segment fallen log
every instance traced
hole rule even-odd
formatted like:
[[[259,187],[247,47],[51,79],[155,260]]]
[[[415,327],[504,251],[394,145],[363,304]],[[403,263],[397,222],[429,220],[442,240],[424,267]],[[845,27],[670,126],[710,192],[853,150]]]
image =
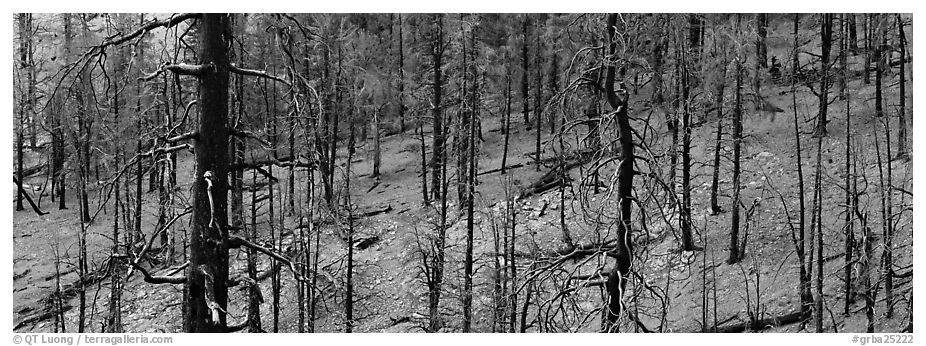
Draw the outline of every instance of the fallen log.
[[[769,328],[778,327],[803,321],[810,318],[810,314],[799,311],[795,311],[784,315],[758,320],[749,321],[738,324],[721,327],[714,326],[713,331],[717,333],[740,333],[749,330],[760,331]]]
[[[557,162],[553,168],[536,181],[532,183],[521,192],[518,198],[523,198],[537,194],[541,194],[552,189],[571,182],[572,180],[567,172],[576,167],[589,162],[594,158],[594,152],[587,150],[581,151],[577,151],[568,157],[564,158],[555,157],[542,160],[543,163],[553,161]]]
[[[389,212],[393,210],[393,207],[390,205],[386,205],[386,206],[375,209],[354,215],[354,219],[365,218],[375,216],[380,214]]]
[[[45,164],[40,164],[31,167],[25,168],[23,170],[23,177],[26,178],[31,177],[31,176],[41,172],[45,169],[47,165]]]
[[[497,169],[493,169],[477,173],[477,176],[499,172],[503,169],[501,168],[495,168]],[[520,163],[518,164],[510,165],[504,168],[507,170],[523,167],[525,163]]]
[[[22,184],[14,176],[13,180],[17,187],[20,193],[23,195],[34,211],[34,212],[40,216],[47,214],[49,212],[44,212],[40,210],[40,209],[35,203],[27,191],[23,189]]]

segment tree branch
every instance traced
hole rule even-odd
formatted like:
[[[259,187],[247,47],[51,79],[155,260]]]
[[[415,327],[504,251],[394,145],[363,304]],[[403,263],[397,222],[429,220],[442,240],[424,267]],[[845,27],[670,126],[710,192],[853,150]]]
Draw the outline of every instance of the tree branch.
[[[170,147],[158,148],[152,150],[146,153],[138,154],[139,157],[149,157],[154,155],[164,154],[182,150],[186,148],[191,150],[194,148],[190,144],[186,143],[179,145]]]
[[[266,157],[259,160],[255,160],[247,162],[232,164],[228,166],[228,172],[249,169],[257,169],[263,166],[272,165],[270,164],[280,167],[300,167],[309,168],[314,167],[314,164],[310,162],[301,162],[296,158],[288,156],[280,158]]]
[[[292,261],[292,260],[265,247],[236,236],[229,236],[227,243],[229,248],[239,248],[243,246],[253,249],[287,265],[290,269],[297,280],[301,281],[305,281],[305,278],[300,275]]]
[[[261,138],[256,134],[250,131],[244,130],[233,129],[229,129],[229,134],[238,137],[245,138],[249,138],[253,139],[266,146],[271,146],[271,143]]]
[[[129,264],[134,268],[138,269],[138,271],[142,273],[145,282],[155,284],[184,284],[188,279],[184,276],[153,276],[136,261],[130,261]],[[125,257],[125,255],[121,255],[119,256]]]
[[[199,135],[198,136],[198,132],[192,131],[190,132],[189,132],[172,137],[166,139],[167,143],[172,143],[193,139],[197,139]]]
[[[148,81],[155,78],[165,71],[169,71],[181,75],[201,76],[204,70],[214,67],[211,65],[194,65],[181,63],[179,64],[164,64],[156,72],[139,77],[139,80]]]
[[[282,78],[277,76],[271,75],[264,71],[250,69],[246,69],[238,67],[233,64],[230,64],[229,72],[241,75],[261,77],[275,80],[283,83],[288,86],[291,86],[291,83]]]

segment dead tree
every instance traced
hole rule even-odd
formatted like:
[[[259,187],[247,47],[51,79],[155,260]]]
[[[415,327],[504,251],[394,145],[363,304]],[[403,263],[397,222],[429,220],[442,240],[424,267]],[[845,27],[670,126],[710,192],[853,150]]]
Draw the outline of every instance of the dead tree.
[[[530,18],[528,14],[524,14],[522,21],[522,31],[521,54],[522,73],[521,78],[521,90],[522,112],[524,123],[529,131],[531,127],[529,116],[529,103],[528,86],[529,82],[528,39],[528,30]]]
[[[505,86],[504,117],[502,130],[504,134],[504,140],[500,173],[502,175],[506,174],[506,169],[509,148],[510,136],[510,129],[512,94],[511,86],[512,78],[512,72],[511,67],[510,54],[508,50],[505,50],[504,54],[505,66]]]
[[[844,230],[845,238],[844,249],[845,253],[844,272],[844,295],[845,293],[844,315],[849,315],[852,301],[852,268],[854,247],[853,217],[851,189],[851,179],[853,179],[851,169],[851,107],[850,105],[851,93],[846,92],[845,95],[845,110],[846,114],[845,135],[845,178],[844,182],[845,196],[845,221]],[[842,78],[848,80],[849,76],[847,64],[842,64]],[[847,44],[844,44],[842,51],[847,49]],[[844,31],[843,36],[846,36]]]
[[[795,145],[796,167],[798,178],[798,199],[799,203],[798,224],[798,235],[796,241],[796,253],[800,264],[799,273],[799,292],[801,299],[801,312],[806,315],[810,313],[811,295],[809,268],[810,264],[806,263],[805,238],[805,191],[804,184],[800,130],[799,128],[796,87],[799,68],[799,40],[798,36],[800,14],[794,14],[793,21],[792,75],[791,82],[791,86],[793,117],[793,122]]]
[[[827,137],[827,131],[826,127],[827,123],[828,94],[830,81],[829,76],[830,54],[832,43],[832,28],[833,14],[822,14],[821,36],[820,75],[820,87],[817,93],[819,104],[817,119],[817,123],[813,133],[813,137]]]
[[[723,57],[719,68],[720,77],[715,88],[714,101],[717,117],[716,137],[714,145],[713,156],[713,166],[710,193],[711,214],[716,215],[724,211],[718,202],[721,151],[723,135],[723,124],[724,114],[723,110],[724,100],[724,92],[726,85],[726,73],[728,61],[727,62],[728,55],[725,49],[726,45],[718,49],[718,41],[721,37],[714,30],[715,34],[713,48],[713,55],[716,57],[718,50],[723,50]]]
[[[899,44],[899,97],[898,131],[897,136],[896,157],[902,159],[909,159],[909,154],[907,150],[907,144],[906,105],[906,38],[904,30],[904,23],[901,14],[896,14],[895,19],[898,31]]]
[[[608,60],[604,89],[607,101],[616,115],[620,146],[620,162],[617,173],[618,177],[617,197],[619,201],[620,215],[617,234],[617,246],[614,255],[616,263],[610,274],[606,285],[609,299],[607,310],[607,331],[617,330],[616,322],[623,310],[623,294],[633,258],[633,248],[630,235],[631,229],[632,217],[634,162],[634,144],[628,111],[628,95],[625,89],[615,90],[615,83],[616,67],[611,60],[617,52],[617,44],[615,37],[617,14],[609,14],[607,18]]]
[[[757,61],[760,68],[768,68],[767,55],[767,46],[766,42],[768,33],[768,14],[764,13],[756,14],[757,35],[756,42]]]
[[[733,188],[733,192],[731,212],[731,223],[728,264],[738,263],[741,257],[739,240],[740,212],[741,169],[740,167],[742,138],[743,125],[742,124],[742,117],[743,107],[742,102],[743,66],[741,54],[737,54],[734,67],[736,83],[735,88],[735,101],[733,119],[733,177],[732,182]],[[738,13],[736,27],[739,27],[740,16]]]
[[[434,31],[431,34],[431,43],[432,93],[432,106],[431,110],[433,121],[432,133],[433,131],[431,169],[431,191],[433,195],[432,199],[441,199],[441,187],[442,176],[441,176],[445,142],[442,106],[442,88],[443,84],[442,71],[443,65],[442,61],[445,48],[443,34],[443,14],[435,14],[433,20]]]

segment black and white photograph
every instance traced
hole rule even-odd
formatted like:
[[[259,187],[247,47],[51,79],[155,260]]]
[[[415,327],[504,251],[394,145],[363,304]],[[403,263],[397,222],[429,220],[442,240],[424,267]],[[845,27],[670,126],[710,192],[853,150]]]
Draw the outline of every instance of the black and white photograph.
[[[12,91],[7,157],[13,168],[11,223],[12,338],[22,344],[109,343],[103,333],[121,335],[120,343],[201,343],[174,333],[704,333],[723,341],[722,333],[839,333],[842,344],[913,343],[913,120],[913,12],[833,13],[619,13],[621,4],[600,4],[601,12],[429,12],[406,8],[389,12],[320,12],[306,3],[301,12],[163,13],[12,12],[9,16]],[[313,343],[311,338],[289,335],[283,343]]]

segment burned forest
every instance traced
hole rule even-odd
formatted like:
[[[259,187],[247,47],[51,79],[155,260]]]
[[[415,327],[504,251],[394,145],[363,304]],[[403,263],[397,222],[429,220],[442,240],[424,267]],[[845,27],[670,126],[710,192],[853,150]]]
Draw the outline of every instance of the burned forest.
[[[484,13],[13,13],[12,244],[13,331],[25,333],[349,333],[353,332],[432,333],[741,333],[746,332],[913,333],[913,14],[884,13],[634,13],[506,14]]]

